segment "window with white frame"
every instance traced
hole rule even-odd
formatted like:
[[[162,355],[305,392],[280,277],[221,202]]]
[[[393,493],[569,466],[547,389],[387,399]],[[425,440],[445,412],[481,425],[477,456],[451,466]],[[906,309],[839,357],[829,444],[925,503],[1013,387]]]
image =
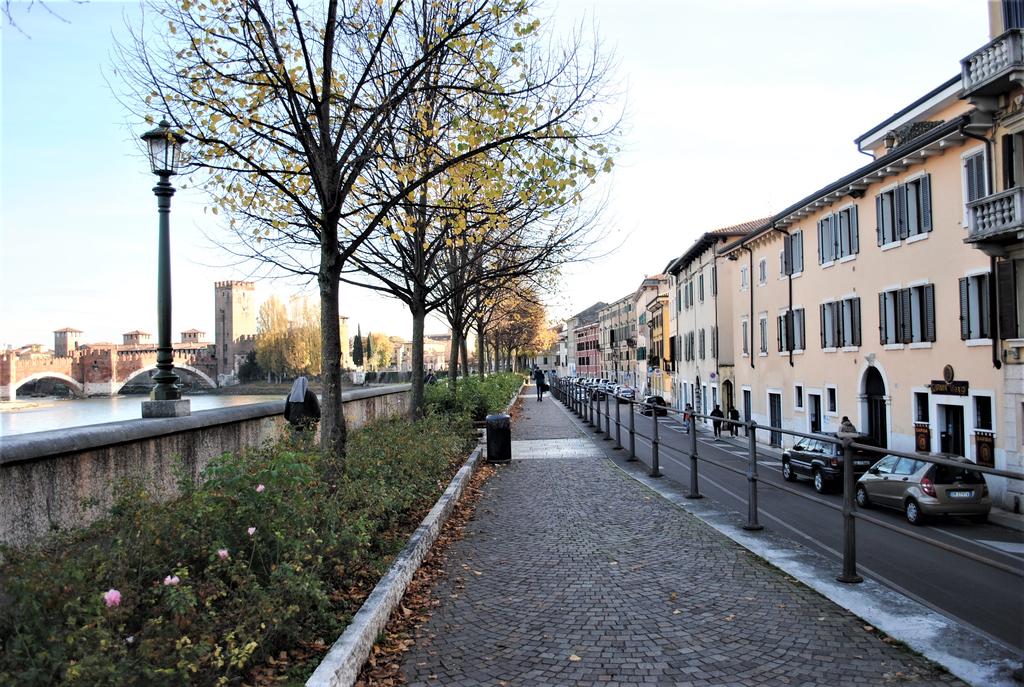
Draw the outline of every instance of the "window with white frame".
[[[966,225],[968,217],[966,205],[971,202],[984,197],[989,194],[986,171],[986,159],[984,148],[979,149],[963,157],[963,192],[965,207],[964,221]]]
[[[833,414],[837,413],[837,391],[835,387],[828,387],[826,390],[826,411]]]
[[[704,361],[705,358],[706,346],[705,333],[705,329],[699,329],[698,340],[698,344],[699,358]]]
[[[933,227],[931,201],[930,175],[925,174],[877,195],[876,200],[876,241],[879,246],[891,244],[910,237],[931,232]]]
[[[780,314],[777,318],[778,335],[777,342],[779,352],[805,350],[805,334],[804,309],[800,308]]]
[[[768,341],[767,322],[767,316],[763,313],[759,319],[760,343],[760,353],[766,355],[768,350],[767,339]]]
[[[741,322],[742,355],[748,356],[750,352],[749,347],[749,322],[745,317]]]
[[[767,282],[767,258],[761,258],[758,264],[758,281],[759,285],[765,285]]]
[[[800,409],[804,409],[804,387],[801,385],[795,385],[794,390],[795,408]]]
[[[989,396],[980,396],[974,396],[975,422],[975,428],[979,430],[988,431],[992,431],[993,427],[992,406],[992,398]]]
[[[915,422],[924,423],[929,423],[929,396],[927,392],[914,392],[914,414]]]
[[[861,331],[860,298],[854,297],[821,304],[820,308],[821,344],[823,349],[861,346]]]
[[[704,277],[703,270],[702,270],[698,278],[698,298],[699,302],[704,302],[705,298]]]
[[[880,344],[891,344],[932,342],[936,340],[934,284],[925,284],[902,289],[892,290],[879,294],[879,317]]]
[[[711,340],[711,356],[715,359],[718,355],[718,327],[712,327],[710,336]]]
[[[959,278],[960,319],[961,339],[965,340],[976,339],[986,339],[991,337],[991,320],[989,290],[990,280],[990,275],[987,273]]]
[[[857,207],[853,205],[819,220],[818,225],[819,264],[824,264],[859,253],[859,237],[857,215]]]
[[[744,266],[740,268],[740,285],[741,289],[746,290],[749,286],[749,280],[748,267]]]
[[[713,264],[711,270],[711,293],[712,297],[717,296],[717,266]]]
[[[785,275],[802,273],[804,268],[803,255],[803,234],[802,230],[798,230],[784,237],[784,247],[782,253],[782,274]]]
[[[682,301],[682,284],[677,282],[676,295],[676,307],[678,313],[683,310]]]

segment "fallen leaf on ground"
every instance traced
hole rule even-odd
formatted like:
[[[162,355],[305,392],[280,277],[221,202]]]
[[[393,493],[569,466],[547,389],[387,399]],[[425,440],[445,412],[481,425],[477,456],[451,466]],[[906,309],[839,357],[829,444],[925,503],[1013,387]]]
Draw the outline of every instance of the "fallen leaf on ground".
[[[578,662],[582,660],[581,657],[575,654],[571,654],[568,659],[573,662]]]

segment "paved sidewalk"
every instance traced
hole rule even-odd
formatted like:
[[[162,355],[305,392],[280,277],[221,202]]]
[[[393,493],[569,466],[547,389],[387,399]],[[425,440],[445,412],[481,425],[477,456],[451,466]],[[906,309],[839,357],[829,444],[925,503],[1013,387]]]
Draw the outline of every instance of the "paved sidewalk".
[[[475,516],[449,555],[445,578],[434,591],[441,603],[404,657],[402,672],[411,685],[678,685],[877,685],[896,684],[959,685],[963,683],[924,659],[867,631],[861,621],[628,477],[605,458],[603,448],[552,398],[537,403],[532,387],[526,388],[520,417],[513,428],[513,461],[488,481]]]

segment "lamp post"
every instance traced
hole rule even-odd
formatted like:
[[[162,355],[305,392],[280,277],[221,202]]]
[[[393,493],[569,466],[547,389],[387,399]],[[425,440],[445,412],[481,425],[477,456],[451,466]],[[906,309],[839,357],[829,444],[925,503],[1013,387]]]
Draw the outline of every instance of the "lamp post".
[[[177,386],[178,378],[173,371],[173,352],[171,344],[171,296],[169,219],[171,198],[175,192],[169,178],[177,172],[180,162],[181,144],[185,142],[185,137],[171,130],[171,125],[163,119],[157,127],[140,136],[147,144],[151,170],[160,178],[153,190],[157,198],[159,219],[158,260],[158,336],[156,385],[150,395],[151,400],[143,403],[142,410],[143,417],[174,417],[190,415],[190,402],[182,399]]]

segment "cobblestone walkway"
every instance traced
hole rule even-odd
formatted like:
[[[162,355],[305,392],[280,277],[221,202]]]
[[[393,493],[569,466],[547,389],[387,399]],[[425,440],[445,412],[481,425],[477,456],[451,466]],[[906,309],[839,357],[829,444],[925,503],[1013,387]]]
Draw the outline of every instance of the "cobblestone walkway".
[[[960,681],[899,646],[885,643],[859,620],[625,476],[602,456],[603,451],[552,398],[538,403],[530,386],[524,394],[523,411],[513,429],[513,462],[489,480],[474,518],[448,558],[446,576],[435,591],[442,604],[420,631],[401,668],[412,685],[609,685],[885,685],[889,684],[960,685]]]

